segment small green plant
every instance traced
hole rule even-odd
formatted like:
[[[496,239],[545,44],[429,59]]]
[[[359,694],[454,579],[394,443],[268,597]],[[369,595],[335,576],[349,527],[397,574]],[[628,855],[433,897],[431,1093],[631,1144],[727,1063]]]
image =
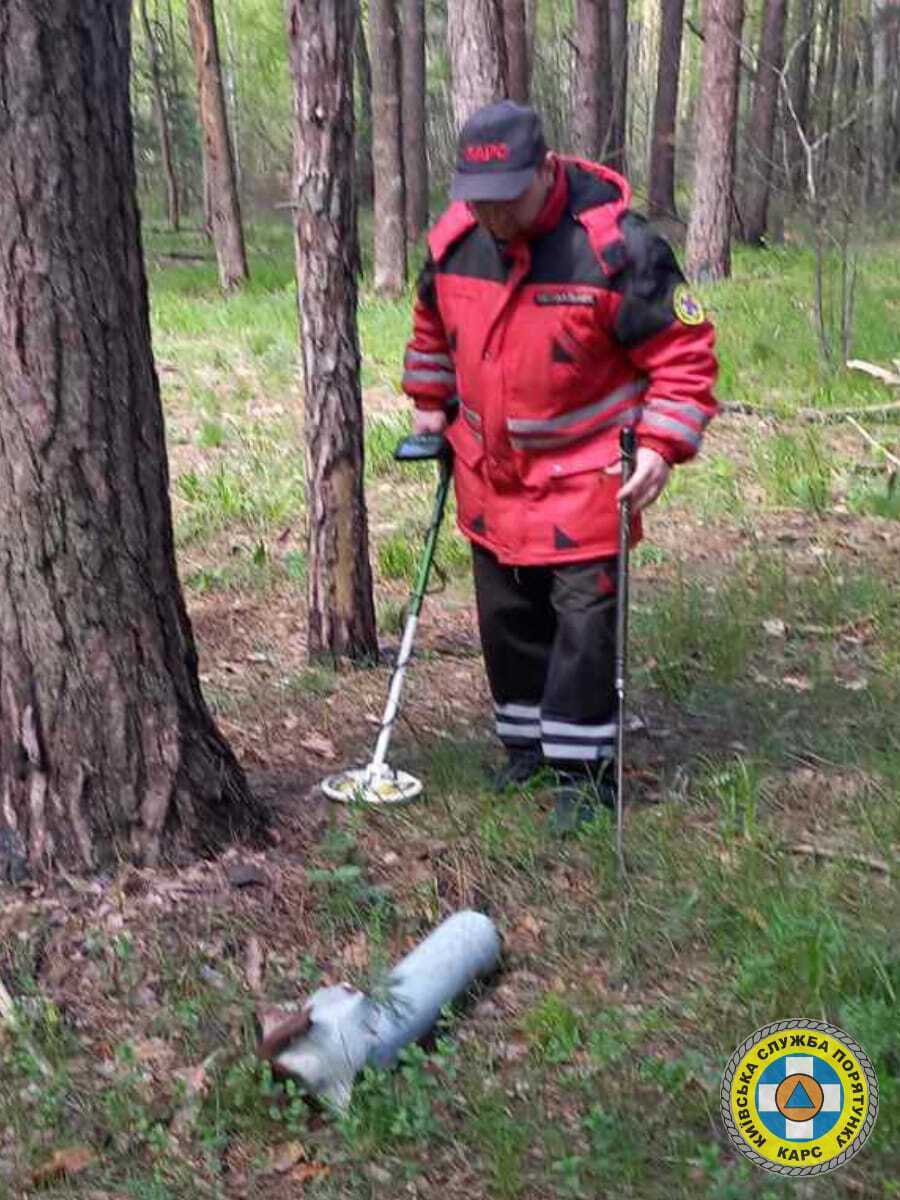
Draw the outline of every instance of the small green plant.
[[[286,677],[282,685],[288,693],[299,696],[309,695],[324,698],[332,694],[338,685],[339,679],[337,673],[322,666],[315,665],[306,667],[299,671]]]
[[[744,758],[738,757],[724,764],[711,764],[708,773],[699,784],[699,794],[719,812],[719,828],[726,842],[738,838],[750,839],[755,836],[758,826],[758,810],[761,779],[759,768],[752,762]]]
[[[382,634],[397,636],[401,634],[405,624],[407,613],[407,601],[388,598],[380,603],[377,607],[377,621],[378,631]]]
[[[865,486],[852,489],[847,498],[847,504],[852,512],[896,520],[900,520],[900,487],[896,487],[896,475],[892,473],[886,487]]]
[[[525,1187],[522,1168],[524,1158],[533,1134],[519,1114],[513,1114],[499,1094],[491,1092],[478,1099],[467,1125],[482,1153],[491,1181],[491,1194],[503,1200],[511,1200],[522,1192]]]
[[[201,424],[198,430],[196,438],[198,446],[205,448],[216,448],[222,446],[228,439],[228,430],[222,422],[212,419],[206,419]]]
[[[548,993],[523,1019],[523,1029],[537,1058],[544,1063],[559,1064],[570,1062],[582,1043],[581,1017],[557,993]]]
[[[440,1039],[432,1059],[419,1045],[406,1046],[400,1053],[398,1069],[391,1071],[380,1071],[368,1066],[356,1080],[349,1110],[340,1116],[338,1123],[342,1134],[356,1153],[367,1155],[398,1143],[428,1141],[441,1130],[433,1108],[446,1087],[442,1064],[452,1063],[455,1049],[452,1043]]]
[[[760,443],[755,458],[757,474],[767,494],[774,504],[807,508],[822,514],[828,507],[834,467],[831,454],[816,431],[808,430],[801,436],[780,432]]]
[[[380,909],[383,920],[389,920],[394,909],[390,891],[384,886],[370,884],[366,881],[361,867],[351,862],[332,868],[312,868],[307,871],[307,881],[324,894],[326,908],[331,917],[340,924],[357,927],[361,919],[375,909]]]
[[[418,557],[408,535],[401,531],[388,536],[378,545],[378,565],[380,574],[386,579],[401,580],[411,584],[415,581],[418,567]]]

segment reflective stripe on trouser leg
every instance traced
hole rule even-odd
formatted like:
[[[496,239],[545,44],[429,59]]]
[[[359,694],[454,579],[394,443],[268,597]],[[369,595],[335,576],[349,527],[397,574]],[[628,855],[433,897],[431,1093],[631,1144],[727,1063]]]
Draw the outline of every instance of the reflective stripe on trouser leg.
[[[543,757],[561,770],[586,770],[614,756],[617,727],[617,712],[614,676],[616,558],[555,567],[550,598],[557,618],[541,709],[541,737]]]
[[[545,567],[505,567],[485,548],[473,544],[473,571],[480,634],[486,670],[495,705],[496,731],[506,748],[538,747],[540,742],[540,704],[544,690],[556,619],[550,600],[553,573]]]
[[[506,703],[504,704],[495,704],[496,731],[501,741],[508,747],[521,747],[537,743],[541,736],[540,708],[537,704],[517,703]]]

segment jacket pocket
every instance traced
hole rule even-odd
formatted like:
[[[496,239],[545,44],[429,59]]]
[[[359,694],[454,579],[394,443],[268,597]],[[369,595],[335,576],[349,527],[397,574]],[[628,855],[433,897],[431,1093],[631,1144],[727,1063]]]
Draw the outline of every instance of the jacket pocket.
[[[579,443],[556,450],[547,450],[523,455],[521,475],[527,485],[544,489],[562,483],[572,477],[591,473],[609,478],[605,470],[619,460],[619,428],[615,427]]]

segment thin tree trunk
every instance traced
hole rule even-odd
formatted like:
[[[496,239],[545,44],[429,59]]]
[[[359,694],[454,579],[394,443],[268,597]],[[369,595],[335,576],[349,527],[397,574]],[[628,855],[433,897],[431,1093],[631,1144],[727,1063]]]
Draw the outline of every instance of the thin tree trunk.
[[[682,37],[684,0],[663,0],[662,5],[657,84],[654,107],[653,128],[649,169],[648,204],[650,217],[677,217],[675,202],[675,170],[676,130]]]
[[[211,212],[212,233],[218,262],[220,284],[224,292],[232,291],[248,278],[248,271],[234,161],[228,127],[213,0],[187,0],[190,30],[195,59],[204,158]]]
[[[628,25],[628,0],[609,0],[610,43],[612,80],[611,117],[604,160],[609,166],[624,172],[627,167],[627,131],[628,64],[629,50]]]
[[[890,151],[891,147],[891,102],[890,43],[889,8],[886,0],[873,0],[872,38],[873,104],[871,121],[873,158],[872,169],[873,200],[876,204],[884,201],[887,197],[891,181]],[[896,87],[896,76],[892,84]]]
[[[294,205],[297,278],[305,395],[305,455],[308,504],[307,566],[308,574],[308,652],[313,659],[325,656],[374,661],[378,653],[363,482],[363,422],[357,318],[357,284],[359,253],[353,174],[353,43],[356,8],[342,0],[289,0],[288,43],[294,90]]]
[[[525,0],[503,0],[503,25],[507,63],[508,97],[520,104],[527,104],[529,96],[529,57],[526,24]]]
[[[725,278],[730,274],[730,254],[739,73],[739,52],[743,18],[743,0],[707,0],[704,6],[702,75],[695,160],[695,177],[692,206],[686,241],[686,270],[692,278],[704,281]]]
[[[159,134],[161,158],[166,184],[167,213],[170,228],[177,233],[180,226],[179,195],[177,178],[175,170],[169,122],[159,62],[158,49],[153,29],[148,14],[146,0],[140,0],[140,13],[146,41],[150,75],[154,98],[154,108]]]
[[[373,126],[372,95],[372,73],[361,10],[357,16],[354,50],[357,82],[360,90],[360,103],[361,121],[356,133],[357,189],[360,202],[366,205],[372,205],[374,201]]]
[[[823,161],[823,179],[827,171],[827,166],[831,156],[831,133],[833,126],[833,114],[837,82],[841,26],[841,0],[831,0],[826,15],[826,21],[823,37],[824,66],[817,72],[816,87],[817,100],[816,129],[817,136],[827,132],[829,136],[824,144]]]
[[[795,198],[800,198],[805,192],[805,157],[800,133],[808,137],[809,128],[810,75],[815,28],[814,19],[814,0],[795,0],[793,27],[791,45],[792,51],[787,83],[793,114],[784,121],[787,164],[790,188]],[[800,130],[795,127],[799,122]]]
[[[229,16],[229,0],[223,0],[220,10],[222,26],[225,36],[226,56],[222,74],[224,93],[226,98],[229,134],[231,142],[235,173],[236,187],[240,190],[242,175],[240,148],[241,131],[236,62],[237,58],[233,29]]]
[[[401,121],[400,50],[396,0],[369,0],[373,53],[373,131],[374,197],[374,287],[377,295],[396,299],[405,287],[407,271],[403,158],[403,133]]]
[[[453,107],[457,130],[480,107],[502,98],[506,93],[506,61],[500,0],[448,0],[447,31],[451,69]]]
[[[0,845],[36,870],[54,864],[80,870],[109,865],[123,858],[153,864],[182,844],[212,849],[237,830],[262,830],[265,812],[250,796],[244,775],[211,718],[199,688],[196,649],[176,573],[163,419],[153,360],[135,181],[129,96],[129,4],[114,0],[75,5],[6,0],[0,30],[0,287],[0,722]]]
[[[787,5],[786,0],[766,0],[763,16],[763,23],[748,134],[748,181],[741,212],[744,240],[753,245],[762,245],[767,229],[769,200],[772,176],[776,118],[778,108],[779,86],[784,55],[784,33]]]
[[[575,0],[575,26],[577,34],[572,123],[572,140],[575,151],[591,159],[599,159],[603,156],[609,134],[612,102],[609,12],[606,0]]]
[[[426,104],[425,7],[424,0],[403,0],[403,30],[402,57],[403,92],[402,118],[403,144],[403,171],[406,195],[406,216],[407,236],[411,242],[417,242],[428,226],[428,166],[426,148]]]

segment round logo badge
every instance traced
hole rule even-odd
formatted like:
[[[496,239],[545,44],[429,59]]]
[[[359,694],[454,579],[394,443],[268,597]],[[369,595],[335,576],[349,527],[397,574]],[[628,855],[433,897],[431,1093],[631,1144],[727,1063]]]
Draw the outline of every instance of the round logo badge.
[[[739,1151],[762,1168],[787,1176],[815,1175],[839,1168],[862,1148],[875,1124],[878,1102],[878,1080],[871,1063],[861,1046],[840,1029],[826,1023],[797,1018],[768,1025],[756,1032],[734,1051],[724,1074],[721,1096],[723,1123]]]
[[[676,318],[684,324],[689,325],[699,325],[707,319],[703,308],[699,301],[694,297],[685,283],[681,283],[676,286],[673,295],[673,308]]]

